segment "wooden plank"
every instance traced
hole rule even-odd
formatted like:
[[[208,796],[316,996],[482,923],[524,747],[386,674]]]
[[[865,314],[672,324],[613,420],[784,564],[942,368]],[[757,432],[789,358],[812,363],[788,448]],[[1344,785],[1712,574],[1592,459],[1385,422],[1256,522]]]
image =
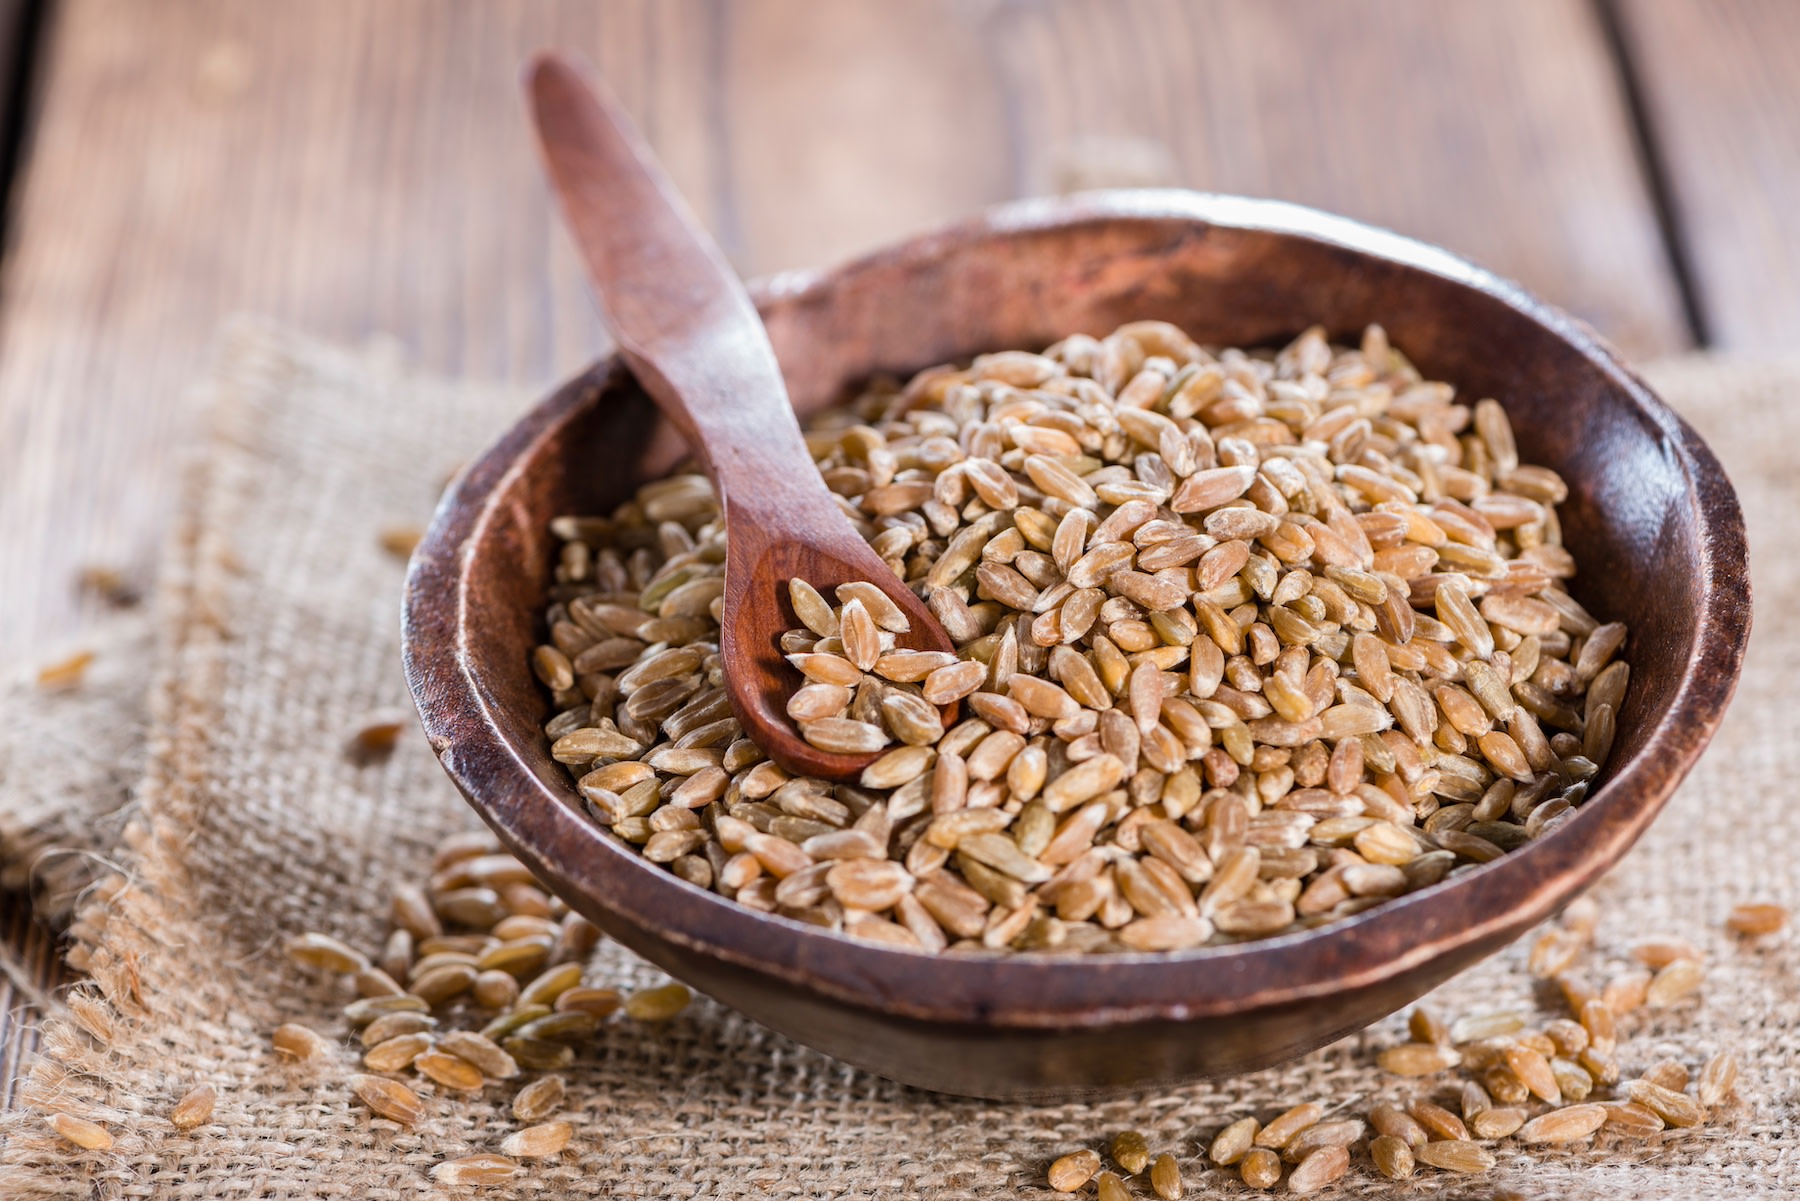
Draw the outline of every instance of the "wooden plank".
[[[0,947],[39,991],[53,994],[71,980],[71,974],[62,964],[57,938],[32,919],[27,899],[0,893]],[[4,972],[0,972],[0,1109],[8,1108],[16,1094],[18,1079],[37,1044],[37,1024],[43,1016],[33,1008]]]
[[[441,6],[428,0],[271,6],[211,0],[148,7],[73,0],[56,11],[31,162],[17,208],[17,229],[0,322],[0,577],[26,582],[0,614],[0,651],[26,647],[72,620],[71,577],[83,561],[134,562],[152,554],[166,515],[173,454],[193,439],[192,416],[178,398],[203,367],[210,332],[233,311],[265,312],[338,339],[391,333],[431,370],[538,381],[583,362],[601,340],[575,261],[558,241],[515,94],[515,69],[528,50],[554,43],[584,51],[600,63],[709,220],[716,149],[692,96],[707,94],[713,26],[695,18],[704,4],[620,0],[607,4]]]
[[[929,228],[1013,194],[1002,94],[969,5],[953,2],[770,0],[752,5],[728,5],[725,75],[728,98],[721,116],[743,265],[755,273],[830,263],[904,234]]]
[[[990,30],[1020,130],[1020,187],[1030,191],[1114,182],[1158,182],[1289,199],[1344,213],[1446,246],[1519,281],[1598,327],[1633,355],[1679,350],[1689,339],[1602,30],[1586,0],[1421,4],[1414,0],[1264,1],[1181,0],[1052,1],[1003,5]]]
[[[1615,8],[1622,40],[1629,53],[1709,342],[1732,350],[1792,352],[1800,335],[1800,244],[1793,232],[1796,197],[1800,197],[1800,6],[1789,0],[1617,0]]]

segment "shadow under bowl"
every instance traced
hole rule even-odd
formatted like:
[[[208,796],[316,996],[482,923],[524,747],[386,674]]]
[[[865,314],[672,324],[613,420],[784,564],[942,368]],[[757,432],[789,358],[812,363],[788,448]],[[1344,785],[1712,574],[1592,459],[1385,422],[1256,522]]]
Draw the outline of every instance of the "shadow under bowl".
[[[1736,682],[1751,618],[1742,513],[1709,448],[1585,327],[1447,252],[1290,204],[1179,192],[1122,192],[1016,204],[826,272],[776,277],[757,296],[798,411],[819,411],[874,374],[899,375],[992,349],[1041,347],[1075,330],[1100,335],[1131,319],[1171,320],[1205,344],[1279,344],[1315,322],[1342,339],[1377,321],[1428,378],[1452,381],[1463,398],[1497,397],[1509,410],[1523,460],[1553,467],[1570,483],[1562,527],[1582,570],[1573,591],[1593,613],[1629,623],[1632,678],[1608,771],[1573,821],[1497,861],[1328,927],[1258,942],[1172,954],[1086,957],[925,955],[878,947],[737,905],[652,865],[593,821],[542,733],[548,701],[529,669],[557,548],[547,525],[559,513],[604,513],[674,461],[651,404],[614,360],[601,361],[537,405],[474,463],[444,498],[408,575],[404,616],[406,671],[429,738],[446,771],[501,840],[561,897],[617,941],[719,1001],[838,1059],[924,1089],[994,1098],[1041,1098],[1121,1090],[1256,1070],[1314,1049],[1393,1012],[1560,909],[1616,862],[1652,821],[1713,734]]]

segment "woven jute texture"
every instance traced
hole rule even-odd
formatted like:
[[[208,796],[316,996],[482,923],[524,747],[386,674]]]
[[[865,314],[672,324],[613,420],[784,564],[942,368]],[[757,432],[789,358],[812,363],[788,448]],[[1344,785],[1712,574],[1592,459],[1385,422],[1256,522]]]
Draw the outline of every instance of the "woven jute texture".
[[[111,616],[84,638],[14,667],[0,677],[0,822],[0,890],[35,892],[35,913],[47,921],[65,917],[78,889],[92,878],[123,826],[121,811],[144,772],[148,731],[147,672],[154,659],[156,621],[145,611]],[[86,653],[94,657],[75,686],[47,689],[37,682],[40,669]]]
[[[414,731],[383,764],[355,767],[341,748],[366,713],[405,708],[395,627],[402,566],[376,544],[379,523],[425,515],[448,469],[501,427],[524,397],[411,378],[387,357],[333,350],[275,331],[240,329],[228,338],[212,383],[219,434],[160,588],[161,630],[147,768],[123,839],[109,851],[130,883],[81,912],[92,982],[70,998],[72,1017],[50,1020],[19,1111],[0,1118],[0,1197],[414,1198],[443,1195],[427,1174],[441,1160],[494,1148],[512,1127],[509,1084],[468,1099],[424,1089],[428,1117],[411,1132],[377,1120],[350,1097],[351,1041],[322,1067],[284,1067],[269,1050],[269,1031],[292,1019],[340,1036],[343,986],[304,977],[278,951],[285,937],[318,928],[372,950],[384,933],[389,888],[424,874],[434,842],[474,823]],[[1481,1178],[1454,1178],[1427,1168],[1402,1185],[1378,1177],[1361,1151],[1337,1196],[1774,1197],[1800,1194],[1800,1015],[1793,930],[1750,948],[1720,926],[1730,904],[1758,898],[1800,907],[1800,881],[1787,848],[1800,844],[1800,808],[1791,803],[1791,707],[1800,697],[1800,616],[1781,600],[1800,589],[1800,479],[1790,452],[1800,428],[1800,370],[1691,361],[1664,365],[1655,380],[1712,441],[1732,472],[1749,516],[1762,610],[1737,703],[1711,751],[1643,845],[1596,891],[1605,911],[1590,968],[1601,975],[1641,936],[1687,937],[1705,949],[1710,971],[1699,1002],[1628,1018],[1621,1060],[1629,1075],[1670,1054],[1692,1066],[1728,1047],[1744,1062],[1738,1097],[1701,1130],[1562,1151],[1497,1143],[1498,1167]],[[1190,1196],[1244,1195],[1243,1185],[1201,1161],[1205,1141],[1228,1120],[1314,1099],[1355,1112],[1414,1090],[1373,1068],[1373,1052],[1402,1036],[1399,1018],[1282,1068],[1223,1082],[1092,1104],[1008,1105],[926,1096],[842,1066],[704,1000],[664,1027],[611,1021],[569,1074],[573,1148],[480,1195],[498,1197],[867,1198],[1048,1196],[1043,1171],[1052,1157],[1135,1127],[1181,1160]],[[1431,1003],[1446,1015],[1538,1004],[1517,946],[1447,985]],[[83,1153],[47,1133],[45,1114],[64,1110],[104,1124],[117,1139],[108,1153]],[[592,981],[626,988],[659,980],[659,973],[606,944],[591,962]],[[181,1134],[165,1118],[178,1096],[202,1081],[220,1095],[212,1124]]]

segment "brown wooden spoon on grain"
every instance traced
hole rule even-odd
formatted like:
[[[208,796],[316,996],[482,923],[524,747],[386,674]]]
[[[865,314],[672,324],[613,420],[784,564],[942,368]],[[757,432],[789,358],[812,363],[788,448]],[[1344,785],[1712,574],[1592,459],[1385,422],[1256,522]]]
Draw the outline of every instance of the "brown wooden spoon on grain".
[[[801,624],[788,605],[788,581],[800,577],[829,597],[836,584],[873,581],[898,604],[911,626],[899,639],[913,649],[955,651],[952,641],[924,604],[873,551],[840,509],[806,448],[766,331],[744,287],[666,176],[622,109],[597,80],[558,54],[541,53],[526,66],[525,85],[546,168],[599,300],[604,322],[637,380],[702,458],[722,502],[729,538],[720,649],[727,691],[743,731],[782,767],[801,774],[840,779],[856,776],[875,756],[824,752],[805,741],[785,711],[786,698],[802,681],[780,654],[779,636]]]

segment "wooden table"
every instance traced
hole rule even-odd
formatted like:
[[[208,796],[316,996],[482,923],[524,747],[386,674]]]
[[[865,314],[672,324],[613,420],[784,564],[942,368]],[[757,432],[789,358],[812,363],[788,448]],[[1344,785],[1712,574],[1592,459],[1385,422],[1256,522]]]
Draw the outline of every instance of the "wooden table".
[[[94,619],[97,602],[74,585],[90,564],[148,572],[171,502],[175,462],[197,434],[182,388],[203,369],[210,332],[227,313],[257,310],[340,340],[392,333],[431,371],[544,383],[584,362],[600,336],[569,245],[552,222],[515,95],[515,68],[529,49],[557,44],[597,61],[737,265],[748,274],[826,262],[1008,197],[1091,186],[1166,184],[1291,198],[1384,225],[1461,251],[1579,314],[1636,357],[1706,346],[1769,352],[1800,347],[1800,241],[1786,227],[1800,192],[1800,5],[1790,0],[982,0],[540,0],[451,5],[432,0],[162,0],[0,0],[0,61],[24,73],[0,289],[0,658],[17,659]],[[0,897],[0,936],[45,984],[62,984],[53,943],[21,897]],[[34,1036],[20,998],[0,980],[0,1105]]]

